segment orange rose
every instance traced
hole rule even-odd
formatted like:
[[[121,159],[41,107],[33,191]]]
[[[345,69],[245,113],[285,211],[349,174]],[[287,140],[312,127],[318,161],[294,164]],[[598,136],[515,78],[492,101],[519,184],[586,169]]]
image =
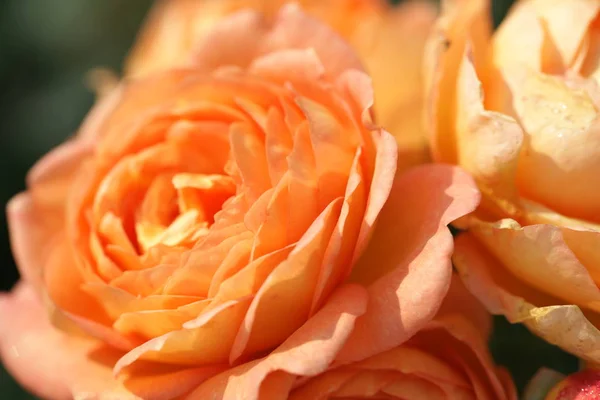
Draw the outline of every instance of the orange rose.
[[[187,400],[255,398],[258,390],[260,399],[285,398],[292,400],[310,400],[334,398],[384,398],[411,400],[456,398],[479,400],[517,400],[515,388],[506,372],[494,366],[487,349],[487,339],[491,326],[490,317],[468,293],[457,279],[453,279],[449,292],[439,312],[429,324],[406,343],[363,360],[344,365],[333,365],[325,371],[307,376],[294,376],[299,370],[299,365],[291,361],[313,356],[299,331],[295,341],[289,341],[277,351],[263,359],[241,365],[208,379],[185,398]],[[52,328],[44,318],[43,311],[31,290],[22,285],[8,302],[0,305],[2,313],[26,308],[30,314],[11,315],[11,320],[18,327],[9,332],[16,335],[19,330],[29,330],[30,345],[21,356],[31,361],[28,374],[37,374],[39,385],[90,385],[89,375],[110,380],[109,374],[87,360],[82,350],[91,351],[93,342],[78,338],[69,338]],[[57,359],[39,358],[39,354],[47,352],[48,344],[63,356]],[[50,376],[47,372],[48,368],[77,372],[57,379],[58,375]],[[116,399],[128,398],[124,392],[112,392]],[[3,341],[12,339],[4,335]],[[147,395],[141,398],[158,398]],[[172,378],[166,375],[162,379]]]
[[[599,62],[600,52],[599,29],[600,2],[583,0],[525,1],[518,3],[494,35],[490,37],[489,1],[448,1],[431,42],[429,55],[430,127],[432,145],[437,160],[461,165],[474,176],[483,194],[482,204],[476,213],[461,221],[461,226],[470,231],[457,239],[454,262],[471,291],[494,313],[504,315],[512,322],[522,322],[543,338],[587,360],[600,362],[600,185],[594,184],[600,174]]]
[[[372,122],[373,89],[355,54],[343,39],[293,5],[287,5],[269,24],[256,11],[244,10],[220,21],[198,44],[188,64],[124,82],[96,106],[76,137],[50,154],[35,167],[28,179],[29,190],[12,201],[8,210],[15,255],[25,282],[0,304],[9,322],[0,328],[0,346],[5,363],[16,377],[38,394],[52,398],[179,399],[212,376],[243,363],[256,378],[246,390],[231,380],[231,390],[244,390],[243,398],[270,398],[262,391],[277,390],[285,371],[298,376],[313,376],[336,364],[352,363],[399,346],[427,324],[437,311],[450,285],[452,238],[445,224],[473,210],[480,197],[469,176],[452,166],[423,166],[397,175],[398,149],[393,137]],[[41,310],[33,293],[41,294],[54,321],[66,334],[53,329],[35,313]]]
[[[487,348],[487,337],[491,329],[491,317],[466,290],[457,278],[452,281],[451,287],[442,307],[432,322],[403,345],[371,357],[365,360],[332,368],[317,376],[297,381],[290,390],[289,400],[304,400],[338,398],[426,400],[444,399],[501,400],[517,399],[514,385],[505,370],[494,367]],[[211,379],[197,389],[190,399],[221,398],[224,394],[229,394],[223,384],[235,375],[247,381],[253,378],[250,374],[243,376],[247,366],[242,366]],[[283,376],[278,378],[282,381],[289,377]],[[291,386],[283,385],[285,392]]]
[[[418,0],[406,2],[398,6],[391,6],[387,0],[299,0],[300,4],[312,15],[326,23],[348,40],[355,50],[373,81],[376,105],[375,110],[376,120],[397,138],[402,155],[400,167],[410,166],[430,160],[422,127],[423,78],[422,73],[423,47],[434,22],[437,12],[432,2]],[[138,76],[186,62],[198,41],[202,39],[219,19],[242,8],[252,8],[261,11],[271,20],[285,0],[164,0],[159,2],[152,11],[126,66],[126,73],[131,76]]]

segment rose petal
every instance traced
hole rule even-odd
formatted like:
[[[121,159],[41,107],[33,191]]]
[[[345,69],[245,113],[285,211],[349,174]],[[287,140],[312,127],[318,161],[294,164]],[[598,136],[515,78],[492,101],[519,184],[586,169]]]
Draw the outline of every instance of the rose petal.
[[[39,396],[52,399],[79,398],[88,398],[95,393],[102,393],[103,398],[108,399],[111,395],[123,400],[139,398],[128,393],[112,378],[110,365],[119,357],[114,351],[102,346],[100,342],[90,339],[84,339],[61,333],[49,324],[44,311],[31,286],[26,283],[21,283],[15,288],[13,293],[0,297],[0,313],[3,317],[0,327],[0,351],[4,365],[19,382]]]
[[[479,194],[471,178],[459,169],[443,165],[417,167],[396,178],[389,198],[380,215],[378,224],[368,247],[356,266],[351,279],[369,286],[370,301],[367,313],[358,320],[356,328],[338,358],[339,362],[351,362],[393,348],[406,340],[421,328],[435,315],[450,285],[451,269],[452,238],[446,224],[474,209],[479,202]]]
[[[589,320],[594,314],[584,315],[579,307],[572,305],[558,305],[561,301],[538,291],[507,273],[502,265],[470,234],[462,234],[455,240],[455,253],[453,261],[467,287],[486,307],[491,313],[505,315],[512,323],[524,323],[528,328],[547,341],[557,345],[569,352],[590,361],[600,362],[600,332],[596,326],[600,326],[600,317],[594,316],[593,323]]]
[[[564,80],[558,77],[521,69],[507,73],[506,78],[512,93],[514,109],[527,135],[519,162],[517,176],[519,189],[523,196],[546,205],[558,211],[574,217],[595,220],[600,212],[600,189],[588,183],[600,174],[600,162],[596,150],[600,145],[600,122],[597,109],[592,99],[585,91],[570,88]]]
[[[458,163],[474,176],[479,185],[492,192],[494,196],[502,197],[508,200],[515,201],[517,196],[515,181],[516,170],[523,141],[523,130],[515,120],[500,113],[488,111],[484,109],[481,84],[477,76],[471,55],[467,52],[462,60],[458,78],[456,115],[457,128],[456,132]]]
[[[374,111],[376,121],[396,138],[400,149],[399,162],[402,169],[425,162],[429,157],[423,124],[424,85],[422,73],[423,59],[423,50],[426,40],[432,29],[437,10],[432,3],[425,1],[411,1],[387,8],[373,19],[363,18],[371,24],[363,29],[359,28],[352,41],[360,57],[373,80],[376,107]],[[402,84],[392,84],[398,77],[402,77]]]
[[[277,266],[266,280],[254,298],[240,327],[231,351],[230,364],[244,356],[250,356],[273,347],[280,343],[302,325],[308,317],[315,289],[315,285],[322,262],[326,247],[332,235],[342,207],[342,199],[340,198],[330,204],[314,222],[292,251],[286,261]]]
[[[233,398],[243,400],[257,400],[261,385],[267,377],[277,371],[282,371],[289,374],[303,376],[314,376],[324,371],[331,363],[352,330],[357,317],[364,313],[367,301],[366,294],[363,288],[357,285],[346,285],[338,289],[323,308],[287,339],[285,343],[265,358],[232,369],[207,381],[191,394],[185,400],[216,398]]]
[[[434,160],[441,162],[457,163],[455,121],[457,79],[459,71],[459,66],[468,43],[473,47],[474,62],[476,69],[484,66],[486,62],[486,48],[491,33],[490,8],[490,2],[485,0],[464,1],[458,0],[448,0],[443,3],[443,14],[437,21],[435,29],[426,46],[425,65],[426,95],[428,99],[426,119]]]
[[[560,228],[550,225],[533,225],[522,227],[512,220],[504,220],[494,224],[482,222],[473,219],[469,230],[500,263],[513,275],[531,287],[555,297],[559,298],[568,303],[576,304],[600,312],[600,290],[590,275],[587,269],[569,247]]]

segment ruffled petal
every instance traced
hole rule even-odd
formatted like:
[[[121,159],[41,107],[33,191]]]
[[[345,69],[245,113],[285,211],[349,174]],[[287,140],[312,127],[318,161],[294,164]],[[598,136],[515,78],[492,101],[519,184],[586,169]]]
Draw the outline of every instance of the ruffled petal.
[[[267,379],[280,371],[281,373],[302,376],[313,376],[323,372],[333,361],[354,327],[356,319],[365,312],[367,301],[365,289],[357,285],[346,285],[338,289],[331,297],[327,304],[312,318],[286,340],[280,347],[264,358],[232,369],[207,381],[185,399],[189,400],[215,398],[233,398],[243,400],[257,400]],[[280,398],[286,393],[277,393],[277,396],[265,398],[270,399]]]
[[[492,313],[506,316],[512,323],[523,323],[532,331],[547,341],[557,345],[569,352],[589,361],[600,362],[600,330],[596,327],[600,325],[600,319],[596,313],[583,312],[577,305],[562,305],[561,300],[545,294],[525,284],[505,271],[505,267],[496,259],[470,234],[463,234],[456,239],[453,261],[467,287],[486,307]]]
[[[358,320],[356,329],[338,358],[339,362],[348,362],[366,357],[393,348],[406,340],[421,328],[435,315],[450,285],[451,269],[452,237],[445,224],[472,211],[479,203],[479,194],[471,178],[459,169],[442,165],[418,167],[396,178],[390,196],[381,213],[371,241],[352,273],[351,280],[367,285],[370,295],[370,303],[366,314]]]

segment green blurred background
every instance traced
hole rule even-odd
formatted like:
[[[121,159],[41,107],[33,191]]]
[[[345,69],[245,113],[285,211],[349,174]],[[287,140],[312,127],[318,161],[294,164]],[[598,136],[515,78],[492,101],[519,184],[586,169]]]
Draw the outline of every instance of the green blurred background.
[[[11,197],[24,189],[24,180],[27,170],[44,154],[74,132],[93,103],[93,95],[85,83],[85,75],[91,68],[101,66],[118,71],[152,0],[1,0],[0,5],[0,197],[3,209]],[[492,338],[492,349],[497,362],[509,367],[520,388],[542,364],[567,373],[577,369],[577,360],[532,336],[522,326],[511,326],[503,318],[496,318],[496,335]],[[0,290],[9,290],[19,277],[10,252],[4,212],[0,213]],[[21,400],[34,398],[22,391],[0,365],[0,400]],[[494,20],[499,22],[513,0],[493,0]],[[0,314],[0,323],[11,323],[5,320]]]

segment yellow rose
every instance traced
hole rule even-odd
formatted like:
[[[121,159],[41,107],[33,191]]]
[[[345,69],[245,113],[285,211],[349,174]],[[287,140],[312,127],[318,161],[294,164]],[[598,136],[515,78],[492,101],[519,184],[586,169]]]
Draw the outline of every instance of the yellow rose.
[[[490,31],[489,1],[481,0],[445,1],[443,13],[428,45],[428,131],[436,161],[459,164],[474,176],[483,194],[482,204],[476,212],[461,221],[460,226],[469,231],[457,238],[454,262],[468,287],[493,313],[505,315],[512,322],[521,322],[543,338],[585,359],[600,362],[600,183],[600,120],[599,110],[600,48],[599,2],[595,0],[534,0],[518,2],[494,35]]]

